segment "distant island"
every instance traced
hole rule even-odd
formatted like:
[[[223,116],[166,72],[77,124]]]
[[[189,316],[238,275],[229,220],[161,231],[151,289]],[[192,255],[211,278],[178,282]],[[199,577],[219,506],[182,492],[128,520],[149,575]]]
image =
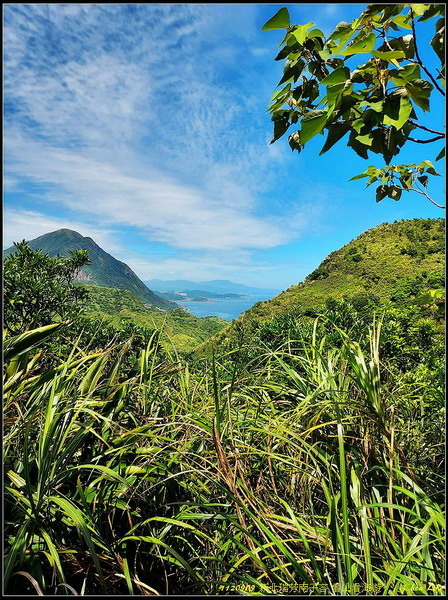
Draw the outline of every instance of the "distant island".
[[[260,296],[273,297],[280,293],[281,289],[276,289],[256,287],[234,282],[227,280],[220,280],[194,281],[181,279],[175,280],[149,279],[145,281],[148,287],[152,290],[164,293],[169,292],[185,292],[191,297],[193,292],[199,292],[201,296],[206,289],[205,295],[210,298],[215,297],[211,294],[222,294],[226,297],[230,298],[233,293],[240,297]]]
[[[164,299],[179,302],[212,302],[216,300],[226,300],[245,299],[249,297],[245,294],[229,293],[219,293],[202,290],[163,291],[153,290],[155,293]]]

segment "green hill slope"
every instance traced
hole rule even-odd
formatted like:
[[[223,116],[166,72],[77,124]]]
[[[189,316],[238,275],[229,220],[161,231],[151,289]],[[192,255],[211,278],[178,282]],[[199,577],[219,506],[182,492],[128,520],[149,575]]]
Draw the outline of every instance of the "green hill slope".
[[[137,276],[128,265],[116,259],[97,245],[92,238],[83,236],[77,232],[67,229],[59,229],[59,230],[46,234],[28,242],[29,246],[33,249],[41,249],[52,256],[68,256],[70,250],[82,249],[88,250],[91,263],[83,268],[78,279],[84,283],[124,290],[128,290],[136,294],[145,304],[167,311],[178,309],[178,304],[160,297],[152,292]],[[15,251],[14,246],[4,251],[4,257]]]
[[[308,276],[305,281],[291,287],[271,300],[258,303],[231,323],[217,338],[231,335],[238,327],[253,321],[264,322],[277,315],[291,312],[300,308],[303,311],[318,311],[329,298],[339,299],[353,296],[374,298],[380,304],[390,300],[399,304],[401,300],[423,289],[439,288],[444,286],[444,219],[413,219],[390,223],[385,223],[367,231],[351,242],[328,256],[315,271]]]
[[[93,316],[107,317],[112,325],[118,325],[122,319],[128,319],[140,326],[161,329],[163,333],[162,341],[173,342],[177,349],[183,351],[190,351],[224,328],[228,324],[225,320],[215,317],[198,318],[180,308],[176,310],[167,312],[148,308],[136,295],[129,291],[90,285],[85,287],[89,292],[86,308],[87,313]]]

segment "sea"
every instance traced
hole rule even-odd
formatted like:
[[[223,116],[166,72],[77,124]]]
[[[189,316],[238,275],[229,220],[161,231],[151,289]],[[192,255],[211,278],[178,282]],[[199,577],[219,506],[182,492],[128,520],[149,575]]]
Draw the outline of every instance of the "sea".
[[[179,305],[187,309],[192,314],[198,317],[216,316],[228,321],[232,321],[259,301],[267,300],[274,296],[245,296],[244,298],[228,299],[216,299],[205,302],[197,301],[179,302]]]

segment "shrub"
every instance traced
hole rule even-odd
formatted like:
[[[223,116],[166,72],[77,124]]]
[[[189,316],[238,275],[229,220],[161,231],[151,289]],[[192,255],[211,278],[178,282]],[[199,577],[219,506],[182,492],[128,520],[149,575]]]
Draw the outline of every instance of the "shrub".
[[[65,319],[76,318],[83,308],[83,301],[88,295],[87,291],[77,286],[73,282],[82,266],[89,263],[87,250],[72,251],[70,257],[52,257],[39,250],[32,250],[26,242],[14,243],[17,250],[4,260],[4,317],[7,330],[15,333],[49,324],[56,319]]]

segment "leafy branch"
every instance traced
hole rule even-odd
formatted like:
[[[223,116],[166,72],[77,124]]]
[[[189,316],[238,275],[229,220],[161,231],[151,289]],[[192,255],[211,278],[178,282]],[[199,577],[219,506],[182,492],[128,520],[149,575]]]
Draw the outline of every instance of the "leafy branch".
[[[350,23],[341,22],[327,38],[312,22],[302,25],[291,25],[288,9],[282,8],[264,25],[263,30],[287,29],[276,60],[285,60],[284,73],[271,99],[269,110],[274,127],[273,143],[283,136],[293,125],[299,127],[288,136],[290,149],[300,152],[313,137],[327,133],[326,140],[320,152],[321,156],[348,135],[347,146],[364,159],[368,158],[370,152],[381,155],[387,166],[407,142],[429,144],[446,138],[444,132],[427,127],[419,122],[418,111],[430,112],[430,98],[433,90],[444,93],[437,80],[444,82],[444,5],[438,4],[396,5],[369,5],[361,15]],[[435,32],[430,44],[440,62],[436,78],[427,68],[417,47],[416,22],[426,21],[436,19]],[[435,135],[427,139],[418,139],[411,134],[416,128]],[[366,61],[353,69],[353,57],[361,57]],[[441,206],[428,197],[426,187],[417,191],[437,206]],[[405,184],[400,191],[413,191]],[[445,156],[442,150],[435,160]],[[423,72],[430,80],[422,79]],[[401,165],[405,171],[409,165]]]
[[[394,200],[400,200],[402,191],[411,191],[423,195],[432,203],[439,208],[445,208],[444,206],[437,203],[427,194],[426,189],[428,185],[429,179],[428,175],[440,176],[431,161],[425,160],[420,165],[412,164],[391,166],[381,169],[370,165],[365,172],[359,175],[352,177],[351,180],[356,180],[367,177],[368,178],[367,187],[378,181],[382,181],[376,190],[376,201],[379,202],[385,197],[389,197]]]
[[[430,79],[438,91],[445,97],[445,93],[439,85],[436,80],[430,72],[426,67],[421,59],[418,51],[417,42],[417,38],[415,25],[414,12],[412,5],[411,4],[410,12],[412,17],[411,22],[412,29],[414,38],[415,51],[415,55],[418,63]],[[437,32],[432,41],[433,48],[437,44],[438,36]],[[439,23],[439,30],[444,27],[443,23]],[[442,55],[439,60],[443,61]],[[436,53],[438,51],[435,49]]]

